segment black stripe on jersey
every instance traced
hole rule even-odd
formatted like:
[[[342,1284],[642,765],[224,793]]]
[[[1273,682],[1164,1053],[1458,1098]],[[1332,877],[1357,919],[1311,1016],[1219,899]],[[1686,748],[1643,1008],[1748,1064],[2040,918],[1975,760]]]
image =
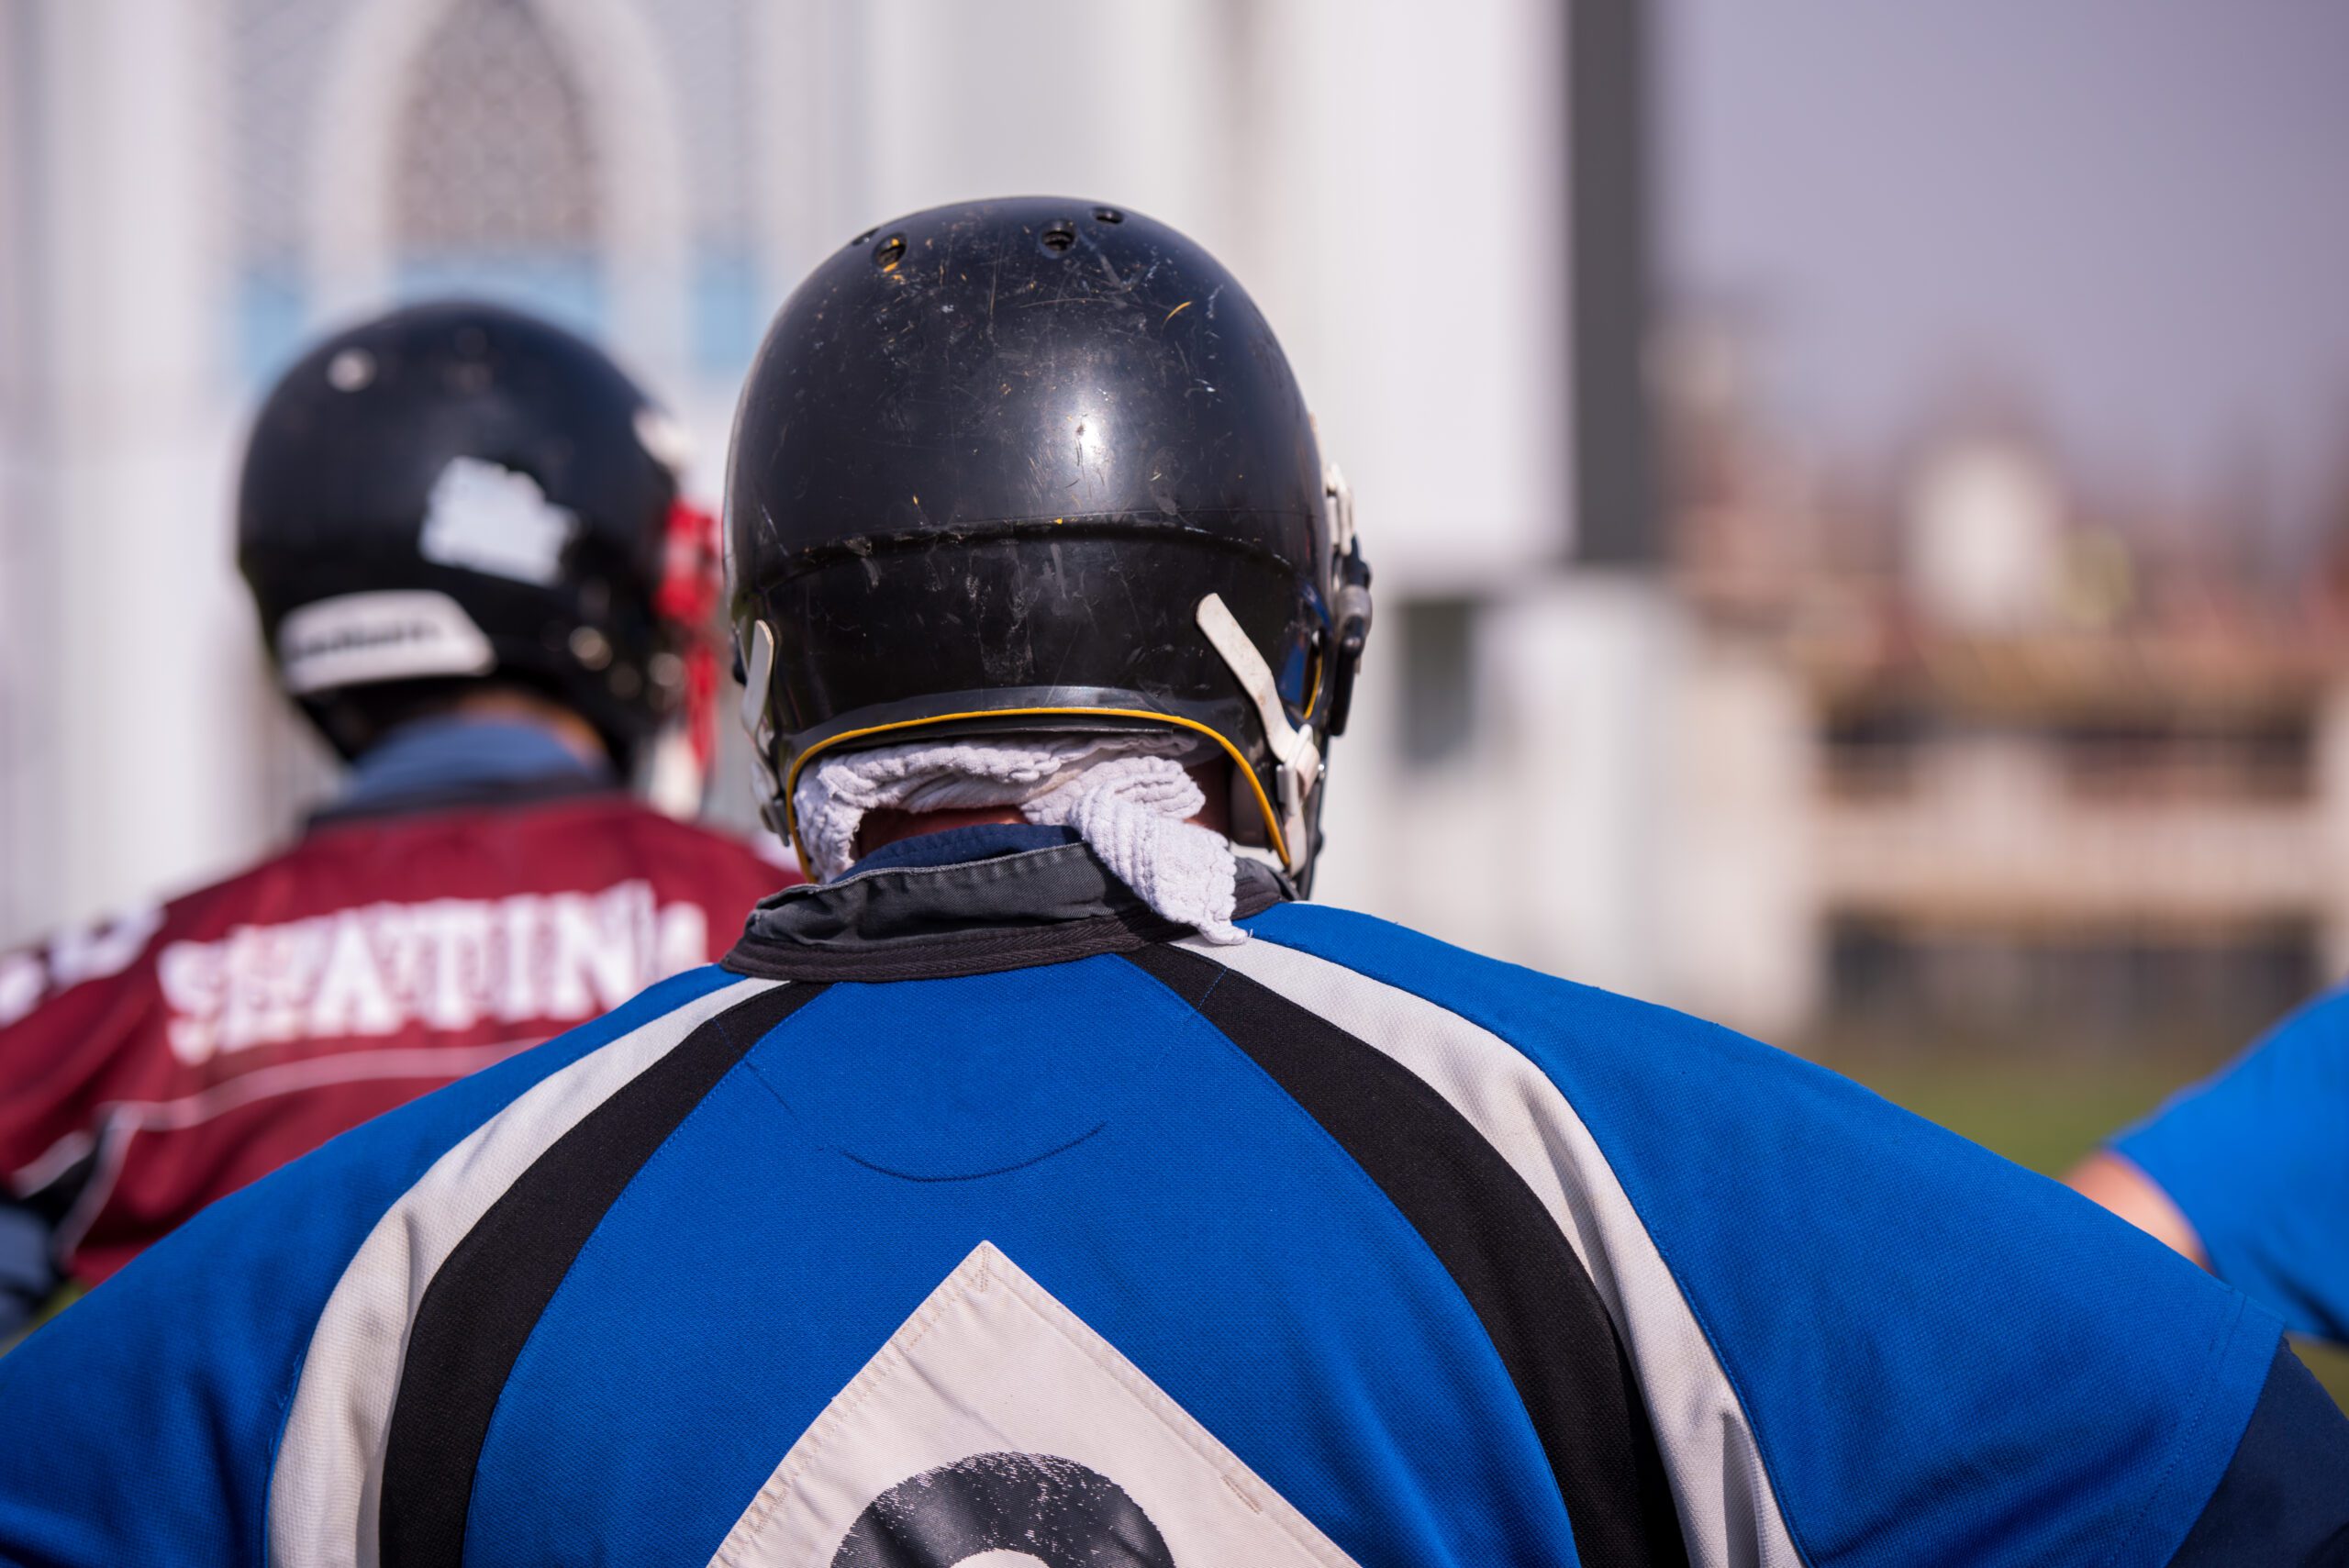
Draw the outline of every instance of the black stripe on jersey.
[[[387,1435],[380,1518],[380,1561],[384,1568],[455,1568],[461,1562],[475,1470],[491,1418],[516,1361],[575,1257],[635,1175],[693,1109],[760,1040],[826,987],[791,983],[763,991],[709,1019],[583,1118],[503,1193],[445,1261],[425,1291],[410,1332]]]
[[[1531,1186],[1448,1101],[1408,1068],[1319,1016],[1236,971],[1179,947],[1157,946],[1123,956],[1164,984],[1250,1056],[1358,1162],[1421,1236],[1465,1295],[1514,1384],[1556,1477],[1582,1562],[1609,1564],[1686,1564],[1687,1560],[1669,1484],[1628,1355],[1589,1275]]]

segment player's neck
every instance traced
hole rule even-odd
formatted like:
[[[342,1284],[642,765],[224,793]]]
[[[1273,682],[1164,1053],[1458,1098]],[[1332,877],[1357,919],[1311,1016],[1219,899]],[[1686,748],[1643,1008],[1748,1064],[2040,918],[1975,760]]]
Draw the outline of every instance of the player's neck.
[[[609,753],[594,728],[572,709],[529,693],[500,688],[459,696],[445,711],[447,717],[465,722],[495,722],[523,723],[543,730],[583,762],[602,767],[610,763]]]

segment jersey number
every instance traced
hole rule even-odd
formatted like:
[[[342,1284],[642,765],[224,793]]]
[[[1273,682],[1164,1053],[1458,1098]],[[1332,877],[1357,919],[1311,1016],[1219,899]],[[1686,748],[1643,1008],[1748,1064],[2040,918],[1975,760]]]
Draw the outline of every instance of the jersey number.
[[[845,1536],[832,1561],[832,1568],[949,1568],[990,1551],[1027,1554],[1051,1568],[1176,1568],[1160,1531],[1121,1486],[1089,1467],[1059,1456],[1022,1452],[987,1452],[930,1470],[896,1484],[869,1504]]]

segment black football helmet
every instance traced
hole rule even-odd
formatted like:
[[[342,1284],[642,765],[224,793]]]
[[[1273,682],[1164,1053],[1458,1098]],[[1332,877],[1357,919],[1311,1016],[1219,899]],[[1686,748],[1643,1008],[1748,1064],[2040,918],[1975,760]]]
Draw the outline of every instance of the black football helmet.
[[[1371,612],[1369,580],[1342,482],[1323,464],[1303,398],[1273,331],[1241,285],[1211,255],[1176,231],[1131,211],[1069,198],[1022,198],[930,209],[868,231],[818,266],[782,306],[753,364],[737,415],[726,485],[731,602],[771,827],[791,835],[792,789],[808,760],[832,749],[993,730],[1175,728],[1211,743],[1237,763],[1239,837],[1269,845],[1302,884],[1318,847],[1322,760],[1329,737],[1341,731]]]
[[[438,303],[403,309],[325,339],[285,373],[260,408],[244,460],[239,506],[239,559],[284,686],[345,756],[453,684],[492,679],[540,690],[580,713],[602,736],[624,773],[663,719],[716,692],[709,637],[718,584],[715,520],[680,503],[676,428],[607,357],[573,335],[511,309],[476,303]]]

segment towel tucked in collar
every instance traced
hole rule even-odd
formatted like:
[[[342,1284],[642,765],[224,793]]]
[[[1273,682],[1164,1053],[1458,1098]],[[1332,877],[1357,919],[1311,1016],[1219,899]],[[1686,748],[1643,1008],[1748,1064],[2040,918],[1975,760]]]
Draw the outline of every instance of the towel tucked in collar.
[[[795,797],[795,813],[813,872],[828,882],[850,869],[857,831],[868,812],[890,808],[918,812],[1013,806],[1031,822],[1073,828],[1107,867],[1155,913],[1194,928],[1211,942],[1229,945],[1247,940],[1233,921],[1237,862],[1228,839],[1187,820],[1205,806],[1205,795],[1180,759],[1194,744],[1179,736],[1108,735],[1084,737],[1018,737],[983,741],[917,742],[820,758],[802,774]]]

